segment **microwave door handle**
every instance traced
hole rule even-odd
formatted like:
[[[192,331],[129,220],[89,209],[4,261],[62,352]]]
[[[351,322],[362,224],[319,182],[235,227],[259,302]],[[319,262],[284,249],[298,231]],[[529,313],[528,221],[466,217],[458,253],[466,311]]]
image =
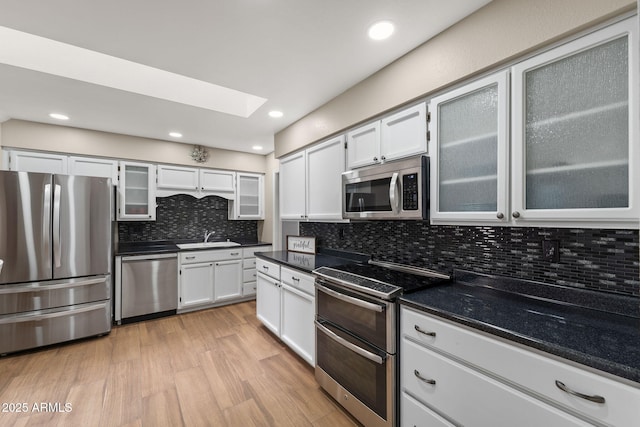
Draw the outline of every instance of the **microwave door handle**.
[[[392,176],[389,189],[389,199],[393,214],[397,214],[399,210],[399,205],[398,194],[399,190],[398,185],[398,172],[394,172]]]

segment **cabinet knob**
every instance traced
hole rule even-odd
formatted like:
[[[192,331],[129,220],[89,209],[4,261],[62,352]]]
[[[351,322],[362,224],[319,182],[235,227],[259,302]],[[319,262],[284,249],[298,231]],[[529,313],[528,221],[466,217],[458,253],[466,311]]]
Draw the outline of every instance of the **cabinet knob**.
[[[504,218],[504,214],[502,212],[498,212],[496,216],[498,219],[502,219]]]
[[[512,214],[513,219],[514,218],[518,218],[520,217],[520,213],[518,211],[514,211]]]
[[[374,157],[373,160],[374,161],[378,162],[376,161],[378,161],[378,157]]]
[[[384,160],[382,161],[386,160],[386,157],[385,156],[381,156],[381,160]]]

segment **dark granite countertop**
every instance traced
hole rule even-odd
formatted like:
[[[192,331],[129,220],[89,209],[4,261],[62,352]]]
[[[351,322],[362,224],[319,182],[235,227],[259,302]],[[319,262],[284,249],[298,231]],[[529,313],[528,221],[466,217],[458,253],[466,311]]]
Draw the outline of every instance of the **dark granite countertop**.
[[[265,252],[257,253],[256,256],[265,260],[274,262],[306,272],[310,273],[316,268],[324,266],[327,267],[337,266],[355,262],[365,262],[369,259],[368,255],[354,253],[336,250],[327,249],[314,254],[309,254],[286,251]]]
[[[427,289],[400,297],[401,303],[428,313],[537,349],[640,384],[640,300],[636,298],[499,277],[456,271],[455,282]]]
[[[151,241],[137,242],[120,242],[117,246],[115,255],[140,255],[149,254],[168,253],[184,251],[218,249],[225,249],[223,248],[206,248],[180,249],[176,244],[189,243],[195,243],[202,240],[188,239],[180,239],[176,240]],[[249,238],[230,238],[231,241],[240,243],[240,246],[233,246],[236,247],[270,246],[272,243],[262,242]]]

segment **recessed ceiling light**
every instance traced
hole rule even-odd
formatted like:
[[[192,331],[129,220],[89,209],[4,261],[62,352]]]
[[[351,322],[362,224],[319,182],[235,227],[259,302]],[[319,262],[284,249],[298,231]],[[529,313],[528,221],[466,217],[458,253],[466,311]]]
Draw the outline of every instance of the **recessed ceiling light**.
[[[263,147],[258,145],[255,145],[251,148],[254,150],[259,151],[263,149]]]
[[[69,120],[69,117],[63,114],[57,113],[53,113],[49,114],[50,117],[59,120]]]
[[[392,35],[395,29],[393,23],[389,21],[380,21],[375,23],[369,27],[368,34],[369,37],[374,40],[382,40],[386,39]]]
[[[283,113],[280,111],[273,110],[275,111],[269,111],[268,115],[273,118],[279,118],[283,116]]]
[[[172,137],[177,138],[181,138],[183,135],[181,133],[177,132],[171,132],[168,134]]]

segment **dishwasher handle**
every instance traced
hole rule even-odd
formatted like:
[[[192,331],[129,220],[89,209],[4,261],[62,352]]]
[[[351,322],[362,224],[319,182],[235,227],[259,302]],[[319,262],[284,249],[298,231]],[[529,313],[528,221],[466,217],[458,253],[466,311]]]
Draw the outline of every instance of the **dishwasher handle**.
[[[121,261],[140,261],[151,260],[164,259],[177,258],[177,253],[171,253],[169,254],[157,254],[141,255],[123,256]]]

